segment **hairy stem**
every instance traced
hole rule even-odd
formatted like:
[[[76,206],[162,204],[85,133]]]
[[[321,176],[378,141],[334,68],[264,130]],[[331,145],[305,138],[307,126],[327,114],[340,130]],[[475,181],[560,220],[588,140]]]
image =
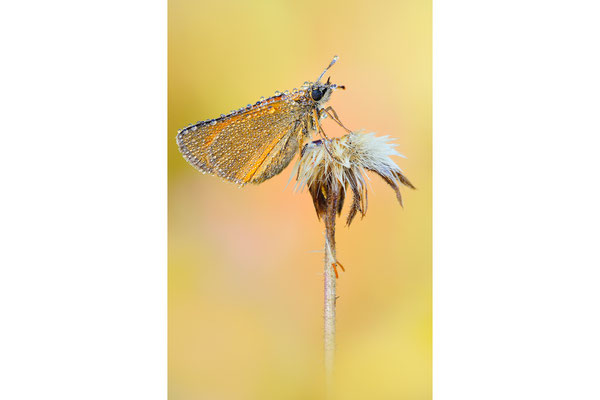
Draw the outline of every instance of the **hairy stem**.
[[[330,193],[328,193],[326,213],[324,217],[325,227],[325,236],[324,279],[324,335],[325,369],[327,386],[331,386],[333,372],[335,348],[336,316],[336,276],[334,270],[334,265],[336,262],[335,239],[335,223],[337,204],[339,200],[339,192],[335,184]]]

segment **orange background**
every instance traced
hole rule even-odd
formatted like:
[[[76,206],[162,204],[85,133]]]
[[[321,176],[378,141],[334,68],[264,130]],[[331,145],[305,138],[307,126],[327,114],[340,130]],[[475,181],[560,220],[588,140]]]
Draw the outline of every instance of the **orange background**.
[[[396,137],[397,149],[408,158],[394,158],[418,190],[402,189],[406,207],[400,207],[392,190],[379,178],[371,175],[368,214],[362,221],[358,216],[350,228],[344,226],[346,207],[337,229],[337,256],[346,268],[338,281],[336,390],[343,399],[431,399],[431,1],[369,2],[270,2],[169,0],[168,118],[169,184],[169,394],[171,399],[312,399],[321,396],[322,376],[323,224],[317,220],[308,192],[295,193],[290,182],[291,167],[261,185],[241,188],[198,172],[181,157],[175,142],[177,130],[193,122],[218,116],[273,94],[315,79],[336,53],[341,59],[328,73],[334,83],[346,85],[347,90],[335,92],[328,104],[333,106],[346,126]],[[344,132],[328,119],[322,124],[329,136],[341,136]]]

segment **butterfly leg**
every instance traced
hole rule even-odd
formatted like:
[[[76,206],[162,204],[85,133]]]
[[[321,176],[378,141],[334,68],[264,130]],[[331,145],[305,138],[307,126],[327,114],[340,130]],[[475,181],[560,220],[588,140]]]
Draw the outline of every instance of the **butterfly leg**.
[[[334,160],[339,161],[338,158],[333,155],[329,146],[329,142],[332,140],[326,135],[319,122],[319,111],[316,109],[314,109],[312,115],[309,116],[310,123],[316,132],[323,140],[322,142],[325,148],[328,153]]]
[[[321,110],[321,112],[323,112],[330,116],[332,120],[336,122],[338,124],[349,133],[351,133],[351,131],[343,125],[335,111],[332,106],[328,106],[327,108]]]
[[[314,111],[313,109],[312,122],[314,128],[316,126],[317,135],[318,134],[324,139],[327,141],[330,141],[330,139],[326,134],[322,128],[320,124],[321,114],[320,110],[315,109]]]

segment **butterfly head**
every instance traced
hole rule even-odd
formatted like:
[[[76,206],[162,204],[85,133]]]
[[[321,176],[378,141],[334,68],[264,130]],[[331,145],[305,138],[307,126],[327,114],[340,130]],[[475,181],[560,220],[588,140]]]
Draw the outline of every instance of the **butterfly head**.
[[[337,89],[345,89],[344,85],[331,84],[329,78],[326,83],[322,83],[318,82],[312,84],[309,89],[309,93],[310,97],[315,103],[322,104],[326,103],[329,99],[333,91]]]
[[[324,75],[335,63],[338,59],[338,56],[334,56],[333,60],[330,63],[321,74],[318,78],[315,83],[311,84],[309,93],[311,98],[315,103],[322,104],[326,103],[329,99],[333,91],[337,89],[345,89],[345,86],[341,85],[333,84],[330,81],[330,77],[328,78],[326,83],[321,83],[320,80]]]

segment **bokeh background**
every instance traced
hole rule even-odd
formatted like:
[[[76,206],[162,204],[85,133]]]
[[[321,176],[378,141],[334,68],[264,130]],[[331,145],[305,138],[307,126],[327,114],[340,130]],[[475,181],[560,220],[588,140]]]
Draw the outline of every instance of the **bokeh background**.
[[[217,1],[169,0],[168,96],[169,208],[169,399],[316,399],[322,397],[322,372],[323,225],[317,219],[308,192],[295,193],[290,182],[291,166],[278,176],[258,186],[238,187],[197,171],[182,159],[175,142],[176,131],[192,122],[212,118],[273,94],[315,79],[336,53],[341,58],[329,72],[333,82],[346,85],[347,90],[335,92],[330,102],[346,126],[395,137],[399,151],[408,157],[395,160],[419,190],[404,190],[405,208],[400,208],[391,189],[377,177],[372,175],[367,216],[346,229],[341,219],[337,232],[337,254],[346,269],[338,281],[336,391],[342,399],[431,399],[431,75],[431,1],[251,1]],[[327,119],[323,126],[329,136],[343,136],[343,131]]]

